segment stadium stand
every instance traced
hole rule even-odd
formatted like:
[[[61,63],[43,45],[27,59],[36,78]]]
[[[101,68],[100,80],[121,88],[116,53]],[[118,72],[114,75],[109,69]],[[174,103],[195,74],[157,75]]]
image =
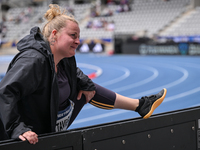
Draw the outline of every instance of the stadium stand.
[[[74,14],[75,18],[80,22],[81,34],[81,38],[112,38],[114,33],[131,33],[136,34],[142,31],[147,31],[148,35],[151,36],[154,34],[158,34],[160,30],[162,30],[178,17],[181,17],[182,14],[188,11],[188,8],[190,4],[190,0],[173,0],[167,1],[159,0],[161,1],[153,0],[136,0],[130,4],[131,10],[126,12],[120,13],[116,13],[118,5],[114,4],[110,4],[101,8],[102,12],[106,9],[112,10],[113,14],[112,16],[108,16],[90,17],[90,10],[93,6],[93,4],[85,3],[87,4],[74,4],[72,7]],[[7,28],[7,32],[5,37],[3,39],[4,41],[15,40],[19,39],[28,33],[31,27],[37,25],[41,26],[41,23],[39,21],[47,8],[43,6],[37,7],[15,8],[8,9],[10,10],[7,13],[7,18],[4,24]],[[115,31],[106,30],[103,28],[86,28],[88,21],[93,21],[95,20],[104,20],[108,22],[114,21],[115,26]],[[199,20],[194,18],[200,14],[197,7],[195,14],[190,14],[195,17],[191,17],[188,21],[193,20]],[[67,7],[68,3],[61,1],[60,5]],[[177,30],[174,28],[167,34],[173,33]],[[192,30],[189,34],[193,34],[196,30],[192,29]],[[181,33],[186,28],[176,31]],[[186,22],[183,26],[187,26]]]
[[[17,41],[23,37],[23,36],[28,34],[31,27],[36,26],[41,24],[42,23],[38,23],[39,18],[44,14],[45,10],[45,8],[43,7],[26,7],[24,8],[11,8],[7,13],[7,17],[5,22],[4,23],[4,24],[7,28],[7,33],[4,39],[3,37],[4,42],[5,41],[10,41],[17,40]]]
[[[162,1],[135,1],[132,5],[132,11],[125,13],[120,13],[119,15],[115,15],[116,28],[116,32],[136,33],[139,31],[147,30],[149,35],[151,35],[156,34],[166,26],[172,21],[182,14],[183,12],[187,11],[188,2],[190,1],[186,0],[174,0],[172,1],[166,1],[168,2]]]
[[[200,21],[200,7],[196,7],[196,8],[192,10],[187,13],[180,19],[178,19],[176,23],[175,23],[163,33],[160,35],[167,36],[185,36],[196,35],[200,35],[199,27]]]
[[[68,9],[69,12],[72,13],[79,22],[81,31],[80,36],[81,41],[83,42],[94,39],[100,39],[101,43],[105,44],[106,49],[114,49],[115,37],[123,35],[135,36],[135,38],[139,38],[146,37],[154,40],[158,37],[165,42],[167,38],[176,42],[177,42],[175,38],[179,36],[194,36],[192,42],[196,42],[200,43],[200,31],[198,30],[200,11],[200,7],[192,5],[197,0],[129,0],[126,9],[120,8],[120,0],[116,4],[116,1],[112,1],[112,3],[104,3],[100,4],[94,1],[90,3],[81,3],[83,4],[72,3],[73,1],[56,0],[56,2],[60,5]],[[2,28],[2,39],[3,47],[14,47],[19,39],[30,33],[29,32],[31,27],[36,26],[42,27],[42,17],[48,7],[48,3],[41,3],[37,6],[15,7],[11,7],[6,14],[5,18],[2,23],[4,28]],[[181,37],[178,42],[184,39]]]

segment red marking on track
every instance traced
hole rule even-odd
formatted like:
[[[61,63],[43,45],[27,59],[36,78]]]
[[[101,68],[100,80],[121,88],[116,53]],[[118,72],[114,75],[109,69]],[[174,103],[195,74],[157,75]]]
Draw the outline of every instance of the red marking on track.
[[[96,73],[92,73],[87,76],[91,79],[93,79],[97,77]]]

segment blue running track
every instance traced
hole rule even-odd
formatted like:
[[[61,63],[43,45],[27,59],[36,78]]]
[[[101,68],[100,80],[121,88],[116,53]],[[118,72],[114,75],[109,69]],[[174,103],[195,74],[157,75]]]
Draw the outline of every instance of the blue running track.
[[[76,59],[78,63],[78,66],[82,69],[85,74],[90,74],[96,72],[100,70],[101,74],[96,78],[93,79],[93,81],[113,91],[128,97],[135,98],[139,98],[143,96],[147,96],[159,92],[163,88],[167,88],[168,92],[164,101],[154,112],[154,114],[159,113],[186,108],[192,107],[200,105],[200,56],[151,56],[129,55],[114,55],[110,56],[93,54],[77,54]],[[117,109],[109,110],[105,110],[97,108],[87,103],[83,109],[69,129],[88,126],[93,125],[115,121],[132,118],[139,117],[137,113],[130,111]],[[1,65],[0,70],[2,75],[2,67],[10,60],[11,56],[7,57],[0,56],[0,63]]]

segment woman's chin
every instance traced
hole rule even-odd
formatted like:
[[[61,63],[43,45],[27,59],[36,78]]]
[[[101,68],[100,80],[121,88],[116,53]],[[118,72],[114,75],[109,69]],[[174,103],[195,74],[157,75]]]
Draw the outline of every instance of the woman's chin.
[[[75,55],[75,51],[72,53],[70,53],[66,55],[67,58],[71,57]]]

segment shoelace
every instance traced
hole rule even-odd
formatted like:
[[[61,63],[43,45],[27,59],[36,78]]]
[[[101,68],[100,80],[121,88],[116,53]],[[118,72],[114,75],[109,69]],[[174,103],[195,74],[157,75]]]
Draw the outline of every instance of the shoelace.
[[[153,99],[151,98],[155,99],[156,97],[156,95],[151,95],[149,96],[145,96],[141,98],[144,98],[145,100],[148,99]]]
[[[151,96],[146,96],[142,97],[145,101],[149,101],[151,104],[153,99],[154,100],[156,97],[156,95],[149,95]]]

